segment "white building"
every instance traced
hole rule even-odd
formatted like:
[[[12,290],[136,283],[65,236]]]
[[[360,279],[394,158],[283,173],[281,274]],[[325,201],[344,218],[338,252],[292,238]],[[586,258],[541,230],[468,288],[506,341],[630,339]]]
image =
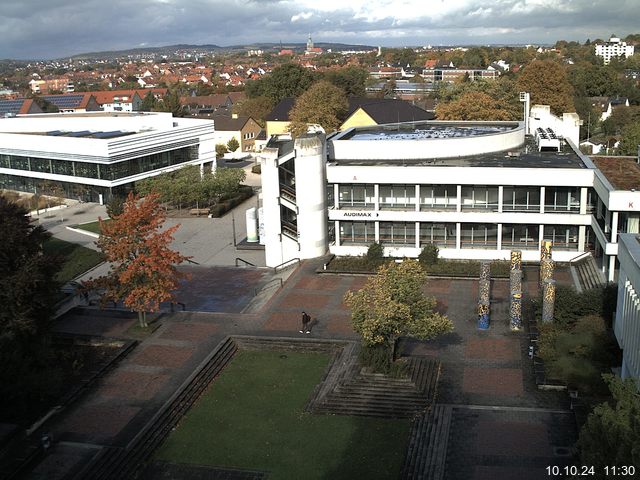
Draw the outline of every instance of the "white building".
[[[605,65],[609,64],[612,58],[627,58],[634,55],[634,45],[628,45],[620,40],[620,38],[615,37],[611,37],[608,42],[601,44],[596,44],[595,49],[595,55],[603,58]]]
[[[618,293],[616,313],[613,327],[615,336],[619,345],[623,352],[621,378],[633,378],[640,388],[640,298],[638,294],[640,290],[640,239],[638,235],[628,234],[620,235],[619,248],[620,269],[618,281]]]
[[[538,261],[541,241],[553,241],[553,258],[558,261],[569,261],[588,251],[593,252],[611,281],[616,268],[618,231],[637,231],[640,208],[640,166],[637,173],[638,192],[617,190],[591,160],[580,152],[571,138],[577,138],[577,115],[565,115],[563,120],[545,117],[549,110],[533,106],[526,134],[524,122],[443,122],[433,121],[354,128],[331,135],[326,140],[320,136],[293,141],[273,138],[262,153],[263,209],[267,265],[274,266],[293,258],[309,258],[330,252],[339,255],[363,255],[374,240],[383,243],[386,255],[416,257],[427,243],[437,244],[441,257],[455,259],[507,259],[512,249],[522,250],[524,261]],[[557,134],[544,124],[551,124],[565,135]]]
[[[136,181],[191,164],[215,168],[214,126],[212,121],[184,118],[173,118],[170,113],[118,113],[94,112],[82,114],[35,114],[0,119],[0,188],[30,192],[42,192],[44,183],[61,187],[66,197],[97,201],[107,200],[113,193],[124,194],[132,188]]]

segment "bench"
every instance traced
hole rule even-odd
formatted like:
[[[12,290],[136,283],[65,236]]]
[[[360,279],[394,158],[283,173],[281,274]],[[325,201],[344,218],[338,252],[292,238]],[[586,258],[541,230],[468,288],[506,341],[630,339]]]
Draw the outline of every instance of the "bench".
[[[189,210],[189,214],[192,215],[200,216],[201,215],[208,215],[209,213],[209,208],[194,208]]]

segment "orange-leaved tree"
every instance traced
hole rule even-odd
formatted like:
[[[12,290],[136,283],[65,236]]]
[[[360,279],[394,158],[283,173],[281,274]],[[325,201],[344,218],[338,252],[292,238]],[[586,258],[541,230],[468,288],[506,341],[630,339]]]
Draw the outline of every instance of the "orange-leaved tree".
[[[109,223],[100,219],[101,235],[97,244],[111,266],[109,273],[105,276],[84,283],[86,289],[102,289],[102,301],[121,301],[132,310],[137,312],[141,327],[147,327],[146,312],[157,312],[161,302],[175,301],[174,292],[180,279],[186,278],[187,274],[178,271],[176,266],[190,258],[170,249],[173,236],[179,225],[164,229],[165,214],[159,202],[157,194],[153,193],[141,198],[131,192],[124,203],[122,213],[113,217]]]

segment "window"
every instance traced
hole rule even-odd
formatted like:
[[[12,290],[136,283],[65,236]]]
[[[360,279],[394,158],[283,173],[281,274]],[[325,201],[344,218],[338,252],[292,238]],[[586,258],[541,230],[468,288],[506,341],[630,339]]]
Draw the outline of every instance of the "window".
[[[546,225],[544,228],[544,241],[551,241],[554,249],[568,251],[578,251],[578,226],[568,225]]]
[[[375,207],[374,194],[374,185],[352,184],[343,184],[339,186],[339,208],[344,209],[372,209]]]
[[[502,249],[537,250],[539,247],[539,225],[534,225],[504,224],[502,227]]]
[[[504,187],[503,192],[503,211],[539,211],[540,207],[540,187],[535,187],[518,186],[516,187]]]
[[[415,247],[415,222],[380,222],[379,228],[380,238],[380,242],[385,245],[399,245]]]
[[[380,209],[415,210],[415,204],[416,206],[415,186],[413,185],[379,185],[379,205]]]
[[[420,223],[420,247],[423,247],[427,244],[434,244],[440,247],[455,248],[456,244],[456,223]]]
[[[374,222],[363,222],[339,221],[340,241],[341,245],[369,245],[375,241],[375,226]]]
[[[462,210],[484,210],[497,211],[498,207],[498,187],[490,186],[491,187],[481,186],[462,186]]]
[[[579,213],[580,207],[579,192],[579,188],[575,187],[546,187],[545,192],[545,212],[566,213]]]
[[[421,210],[455,210],[457,206],[457,187],[454,185],[441,186],[431,185],[420,185],[420,206]]]
[[[497,225],[491,224],[486,225],[482,224],[477,224],[463,223],[461,226],[461,248],[479,248],[483,249],[492,248],[497,248]]]

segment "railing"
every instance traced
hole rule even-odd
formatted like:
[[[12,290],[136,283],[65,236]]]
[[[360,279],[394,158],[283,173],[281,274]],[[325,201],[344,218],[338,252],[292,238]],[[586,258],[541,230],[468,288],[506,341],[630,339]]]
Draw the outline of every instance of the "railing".
[[[248,266],[251,266],[256,267],[256,265],[243,259],[239,257],[236,257],[235,260],[235,266],[238,267],[240,262]]]
[[[590,251],[586,251],[588,252],[584,252],[569,260],[569,263],[572,264],[576,263],[592,255]]]
[[[273,266],[274,273],[276,273],[296,264],[299,264],[301,260],[299,259],[301,258],[294,258],[280,264],[274,267]]]
[[[275,285],[278,289],[283,287],[283,280],[280,278],[275,278],[270,281],[266,284],[260,288],[254,288],[254,296],[256,296],[260,293],[267,290],[273,288]]]

